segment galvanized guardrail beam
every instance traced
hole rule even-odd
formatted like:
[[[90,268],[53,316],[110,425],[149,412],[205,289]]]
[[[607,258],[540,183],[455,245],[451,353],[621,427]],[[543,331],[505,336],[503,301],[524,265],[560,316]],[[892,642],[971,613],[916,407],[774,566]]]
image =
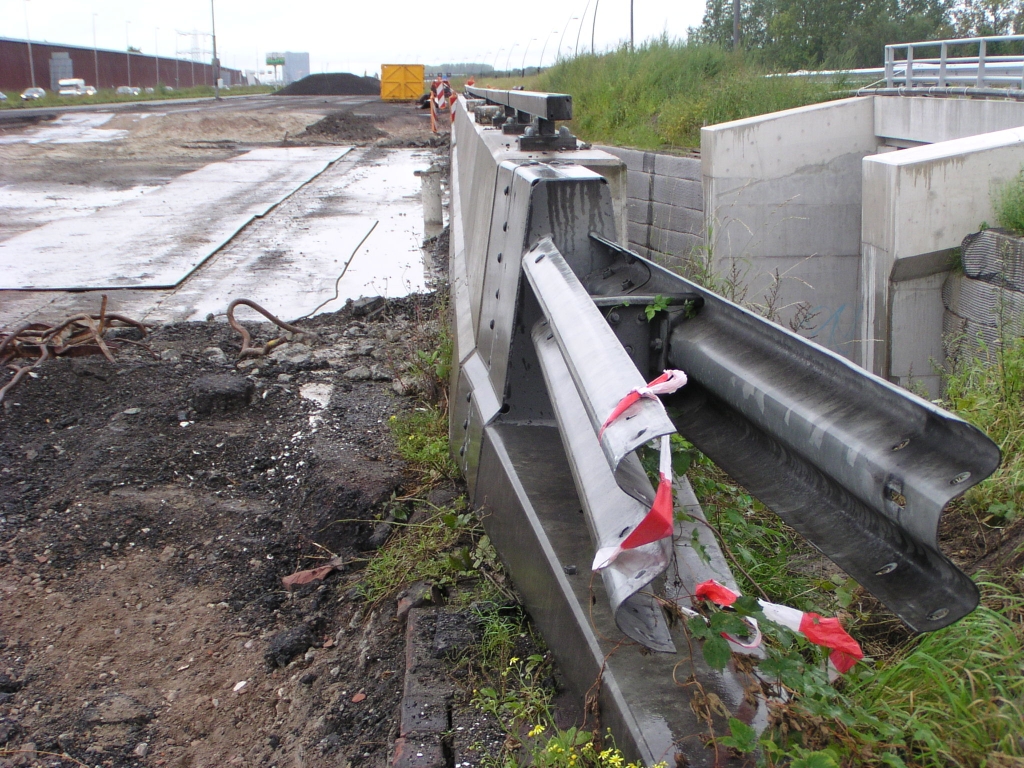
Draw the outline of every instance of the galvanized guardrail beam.
[[[978,604],[977,588],[938,548],[935,531],[944,505],[996,469],[1000,452],[981,432],[954,416],[615,244],[616,221],[606,179],[562,157],[550,165],[487,142],[498,134],[476,125],[461,104],[457,108],[453,176],[478,186],[453,194],[453,230],[462,226],[465,205],[489,204],[490,226],[485,249],[453,233],[452,275],[458,360],[451,411],[452,444],[488,531],[567,675],[582,695],[599,676],[602,714],[629,753],[650,763],[675,757],[692,765],[718,765],[718,757],[702,747],[709,725],[694,720],[671,683],[678,657],[691,649],[680,625],[665,624],[657,602],[684,604],[699,580],[722,577],[723,558],[687,557],[680,537],[630,553],[601,574],[608,602],[598,601],[583,575],[597,548],[618,541],[641,517],[654,494],[633,449],[674,427],[917,630],[933,630],[953,622]],[[687,371],[691,383],[664,403],[643,403],[634,418],[616,422],[600,440],[600,427],[621,396],[670,365]],[[678,659],[743,722],[762,723],[763,701],[749,695],[739,668],[720,675],[707,669],[698,655]],[[662,654],[639,663],[637,654],[615,654],[614,627]],[[463,170],[462,163],[494,163],[477,174]],[[696,503],[683,480],[685,503]]]

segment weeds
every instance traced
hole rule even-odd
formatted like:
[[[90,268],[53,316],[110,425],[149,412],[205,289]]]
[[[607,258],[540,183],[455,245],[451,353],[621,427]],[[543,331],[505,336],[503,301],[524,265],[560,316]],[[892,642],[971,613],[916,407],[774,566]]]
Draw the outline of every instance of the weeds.
[[[427,480],[435,482],[441,479],[455,479],[458,475],[458,470],[450,455],[449,448],[447,414],[436,406],[420,406],[411,411],[391,416],[388,423],[395,440],[400,455],[420,470]]]
[[[1024,167],[1016,177],[999,188],[993,195],[993,202],[999,226],[1010,230],[1019,235],[1024,234]]]
[[[981,429],[993,439],[1002,451],[1003,459],[1001,466],[991,477],[968,491],[965,499],[985,521],[996,524],[1012,522],[1024,507],[1024,414],[1020,405],[1024,394],[1024,337],[1007,338],[995,351],[982,347],[983,358],[959,362],[946,378],[946,398],[952,410]]]

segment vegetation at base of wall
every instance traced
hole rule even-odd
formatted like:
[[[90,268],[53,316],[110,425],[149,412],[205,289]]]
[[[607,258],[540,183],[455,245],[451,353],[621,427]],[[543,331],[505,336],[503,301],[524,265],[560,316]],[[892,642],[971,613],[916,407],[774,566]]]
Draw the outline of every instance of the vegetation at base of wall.
[[[583,140],[646,149],[699,148],[700,127],[819,102],[847,95],[845,83],[785,77],[766,77],[768,70],[743,53],[733,54],[718,46],[690,44],[659,39],[637,46],[633,51],[624,46],[611,53],[564,60],[542,74],[532,86],[542,91],[572,93],[574,114],[571,129]]]
[[[102,89],[92,96],[62,96],[47,89],[45,98],[23,101],[20,97],[20,92],[6,91],[8,99],[0,102],[0,109],[10,109],[132,102],[177,99],[212,98],[215,94],[214,87],[203,85],[178,89],[161,86],[159,90],[155,89],[153,93],[148,93],[143,89],[138,95],[118,94],[115,89]],[[273,93],[277,88],[270,86],[234,86],[220,90],[221,96],[234,96]]]
[[[957,362],[946,378],[946,399],[951,410],[981,429],[998,445],[1002,453],[1002,464],[992,476],[968,491],[965,499],[968,513],[978,516],[983,523],[999,527],[1020,519],[1024,506],[1024,415],[1021,404],[1024,393],[1024,337],[1007,334],[998,348],[992,349],[982,346],[982,358]]]
[[[1024,168],[1018,175],[995,191],[993,195],[993,201],[998,225],[1019,235],[1024,234]]]
[[[937,632],[913,637],[893,618],[887,616],[853,580],[836,570],[807,543],[685,441],[676,440],[676,449],[689,454],[688,476],[712,526],[720,533],[741,591],[825,615],[837,615],[863,646],[867,656],[846,675],[830,684],[822,650],[763,620],[768,658],[758,665],[764,678],[787,690],[786,701],[773,703],[769,726],[760,736],[739,720],[731,720],[731,734],[718,743],[753,759],[759,753],[759,765],[834,768],[850,766],[938,767],[952,765],[1019,765],[1024,756],[1020,727],[1024,713],[1024,600],[1016,574],[1002,574],[999,581],[977,574],[983,605],[958,623]]]

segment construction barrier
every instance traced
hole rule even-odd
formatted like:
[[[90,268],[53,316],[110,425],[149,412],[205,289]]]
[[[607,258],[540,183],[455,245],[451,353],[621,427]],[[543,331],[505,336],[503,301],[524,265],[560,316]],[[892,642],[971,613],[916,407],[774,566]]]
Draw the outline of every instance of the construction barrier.
[[[381,99],[385,101],[413,101],[419,99],[424,91],[424,66],[407,64],[383,64],[381,68]]]

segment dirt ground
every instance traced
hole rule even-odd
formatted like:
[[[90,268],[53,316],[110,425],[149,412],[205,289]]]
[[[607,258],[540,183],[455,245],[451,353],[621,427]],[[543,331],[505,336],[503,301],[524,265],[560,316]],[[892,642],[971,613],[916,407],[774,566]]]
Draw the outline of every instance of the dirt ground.
[[[92,356],[49,361],[8,393],[0,410],[0,765],[322,766],[387,764],[404,673],[404,641],[393,603],[369,607],[360,595],[358,567],[382,540],[379,519],[391,498],[417,483],[396,453],[386,422],[392,414],[418,406],[422,379],[413,367],[416,349],[433,349],[439,328],[432,295],[369,304],[301,322],[312,334],[278,348],[267,358],[236,364],[241,339],[222,321],[165,326],[140,339],[133,330],[113,342],[116,363]],[[86,144],[0,145],[0,182],[107,186],[159,182],[254,146],[279,144],[338,108],[313,113],[194,112],[116,116],[108,127],[129,130],[124,141]],[[377,104],[366,111],[391,145],[432,143],[421,118]],[[280,578],[333,558],[341,565],[328,579],[287,591]],[[430,491],[433,504],[451,501],[459,489],[444,486]],[[273,331],[253,323],[253,338],[266,341]],[[336,129],[316,139],[353,142]]]
[[[0,740],[10,749],[68,754],[88,765],[382,765],[390,747],[403,675],[403,642],[393,606],[367,611],[349,566],[367,555],[383,503],[410,481],[385,425],[389,416],[418,402],[394,390],[414,387],[406,362],[437,332],[430,296],[391,301],[370,319],[354,317],[349,309],[302,323],[317,335],[239,369],[234,362],[241,340],[224,323],[197,323],[160,328],[147,339],[149,349],[122,343],[114,365],[95,357],[56,360],[9,393],[0,420]],[[343,559],[339,574],[288,593],[280,578],[333,557]],[[209,398],[209,376],[225,377],[243,392],[236,400]],[[434,490],[436,503],[451,498],[456,489]]]

